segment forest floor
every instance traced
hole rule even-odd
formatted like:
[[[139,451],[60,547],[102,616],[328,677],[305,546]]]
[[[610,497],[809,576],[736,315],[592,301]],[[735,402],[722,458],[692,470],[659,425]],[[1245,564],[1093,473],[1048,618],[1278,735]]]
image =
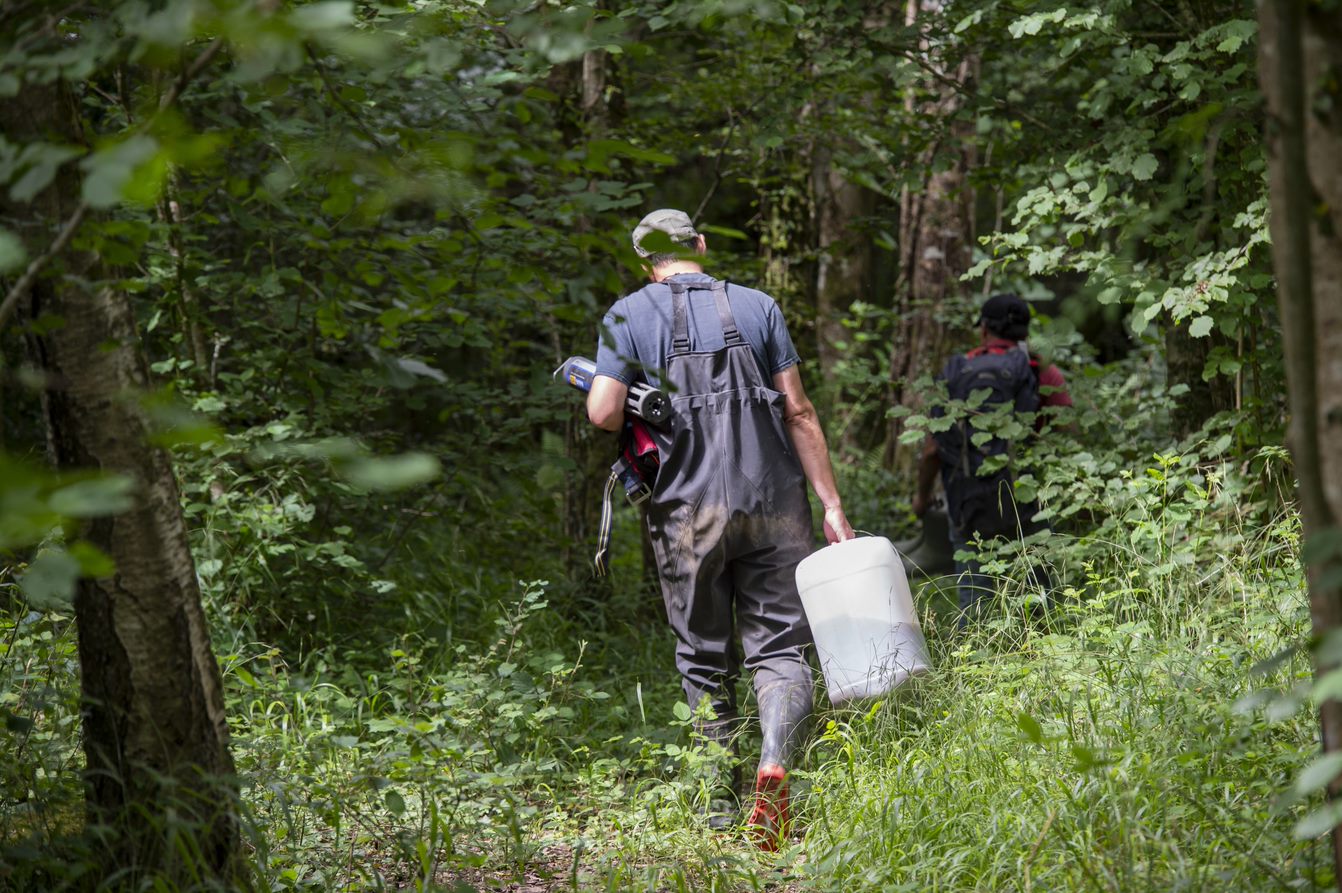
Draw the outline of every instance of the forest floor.
[[[489,592],[490,607],[437,601],[442,617],[469,616],[472,638],[429,623],[377,643],[317,642],[289,650],[269,644],[210,595],[236,757],[243,784],[244,829],[260,890],[511,891],[831,891],[882,890],[1292,891],[1333,889],[1332,865],[1321,832],[1327,821],[1315,759],[1305,591],[1298,558],[1299,521],[1288,509],[1230,523],[1236,493],[1180,488],[1159,506],[1137,505],[1115,521],[1126,541],[1103,529],[1082,537],[1063,532],[995,560],[1004,588],[988,615],[966,632],[957,629],[947,580],[920,585],[917,597],[935,670],[886,701],[839,709],[822,704],[793,787],[799,834],[777,854],[760,853],[746,834],[713,835],[699,813],[711,773],[722,761],[691,743],[692,718],[674,679],[671,638],[644,584],[604,589],[538,582],[485,587],[466,565],[439,565],[436,593]],[[78,681],[73,624],[67,615],[12,606],[0,619],[9,758],[0,769],[0,889],[74,889],[81,858],[62,817],[79,815]],[[1043,560],[1056,583],[1051,610],[1041,613],[1018,567]]]

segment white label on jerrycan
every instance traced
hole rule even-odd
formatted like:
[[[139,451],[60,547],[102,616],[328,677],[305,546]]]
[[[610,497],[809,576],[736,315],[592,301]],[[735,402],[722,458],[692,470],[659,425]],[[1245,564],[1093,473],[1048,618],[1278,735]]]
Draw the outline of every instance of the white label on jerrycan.
[[[883,537],[867,536],[827,546],[800,562],[796,571],[797,587],[812,631],[831,704],[886,694],[911,676],[926,672],[930,666],[926,643],[913,604],[903,564],[891,542]]]

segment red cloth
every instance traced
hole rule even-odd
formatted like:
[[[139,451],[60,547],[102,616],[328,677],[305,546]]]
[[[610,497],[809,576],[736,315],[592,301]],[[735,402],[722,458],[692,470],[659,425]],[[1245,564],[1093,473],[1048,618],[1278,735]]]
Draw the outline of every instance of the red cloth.
[[[1041,391],[1040,407],[1069,407],[1074,404],[1066,388],[1065,378],[1059,369],[1053,363],[1044,368],[1038,364],[1037,357],[1031,354],[1031,359],[1035,361],[1038,374],[1038,381]],[[987,352],[1001,353],[1016,347],[1017,343],[1008,339],[993,337],[989,337],[983,344],[967,352],[966,356],[972,358]]]

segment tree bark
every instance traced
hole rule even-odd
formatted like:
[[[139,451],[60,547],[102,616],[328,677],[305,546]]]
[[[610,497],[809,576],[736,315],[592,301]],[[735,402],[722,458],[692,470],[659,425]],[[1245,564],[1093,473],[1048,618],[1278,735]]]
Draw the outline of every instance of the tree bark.
[[[1342,516],[1342,112],[1334,73],[1342,69],[1342,23],[1321,5],[1291,0],[1264,0],[1259,7],[1260,35],[1259,75],[1268,103],[1268,135],[1272,243],[1285,352],[1290,419],[1287,435],[1297,477],[1310,589],[1311,618],[1315,641],[1328,647],[1316,650],[1316,676],[1336,668],[1342,613],[1342,591],[1335,572],[1342,563],[1338,550],[1310,548],[1336,529]],[[1342,750],[1342,704],[1332,698],[1319,707],[1323,751]],[[1342,878],[1342,826],[1332,831],[1336,875]],[[1334,779],[1328,792],[1335,801],[1342,793],[1342,780]]]
[[[811,183],[818,254],[816,268],[815,289],[818,353],[822,375],[828,375],[841,355],[836,345],[846,340],[840,317],[855,300],[870,292],[871,266],[870,240],[853,226],[871,214],[872,196],[869,191],[847,179],[834,162],[834,150],[828,146],[820,146],[813,152]]]
[[[176,187],[176,174],[169,177],[166,193],[159,206],[159,217],[168,229],[166,248],[173,262],[178,295],[178,308],[182,332],[193,364],[193,376],[205,387],[213,389],[216,383],[213,376],[203,328],[201,322],[205,315],[204,309],[191,283],[188,263],[184,219]]]
[[[42,401],[51,456],[61,469],[92,469],[124,475],[135,483],[132,509],[92,524],[86,537],[116,562],[113,577],[80,580],[75,599],[84,711],[88,819],[108,830],[105,869],[149,873],[170,878],[231,877],[237,868],[236,782],[229,748],[220,671],[212,653],[170,456],[148,443],[149,427],[139,400],[150,384],[128,295],[109,284],[118,278],[92,251],[68,251],[33,285],[25,307],[29,320],[43,316],[64,321],[28,338],[35,360],[48,382]],[[64,87],[26,85],[17,97],[0,104],[0,125],[11,142],[58,138],[69,144],[84,143],[76,98]],[[56,228],[79,205],[81,184],[76,168],[67,164],[53,184],[29,206],[4,208],[34,252],[49,243]],[[184,831],[199,850],[191,855],[179,843]]]
[[[593,559],[600,532],[602,497],[616,452],[612,435],[591,426],[580,403],[573,411],[564,433],[566,455],[574,462],[576,470],[566,483],[563,503],[562,538],[566,545],[565,563],[572,578],[586,582],[588,591],[596,601],[609,599],[613,582],[607,577],[593,577]],[[607,101],[611,54],[601,49],[591,49],[575,62],[562,67],[565,73],[557,76],[577,109],[569,122],[572,142],[588,142],[604,138],[610,130],[610,109]],[[556,357],[563,358],[563,342],[594,343],[592,337],[599,328],[600,319],[575,331],[552,315],[551,320]],[[574,230],[584,234],[590,231],[592,222],[584,213],[575,218]],[[588,184],[588,191],[595,193],[600,186],[594,177]],[[643,547],[646,577],[649,548]],[[604,4],[597,2],[594,9],[600,11]],[[622,491],[615,496],[620,501],[624,500]]]
[[[944,122],[945,134],[927,148],[920,161],[928,176],[920,193],[905,187],[900,197],[899,272],[896,284],[896,325],[889,372],[891,405],[914,406],[913,383],[939,369],[948,341],[942,309],[947,300],[964,291],[959,280],[970,265],[973,219],[973,196],[967,177],[974,160],[971,129],[955,119],[975,67],[972,58],[942,72],[943,62],[930,56],[930,47],[922,46],[919,51],[927,55],[927,65],[942,74],[927,88],[936,98],[919,105],[911,87],[905,96],[906,113],[933,122]],[[909,449],[899,443],[903,419],[890,420],[886,443],[887,466],[910,473],[921,445]],[[907,0],[905,24],[912,29],[921,14],[940,4]],[[937,171],[938,158],[951,153],[953,162]]]

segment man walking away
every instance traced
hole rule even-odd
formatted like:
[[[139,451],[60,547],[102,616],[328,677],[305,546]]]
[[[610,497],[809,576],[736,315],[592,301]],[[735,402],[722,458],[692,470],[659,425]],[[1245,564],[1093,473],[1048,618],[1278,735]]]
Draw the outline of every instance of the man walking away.
[[[1017,503],[1014,494],[1015,472],[1011,466],[1014,444],[995,434],[987,439],[969,416],[945,431],[927,437],[920,460],[912,511],[921,518],[927,510],[938,470],[946,493],[952,551],[973,551],[970,544],[974,539],[1015,538],[1048,528],[1045,523],[1031,520],[1039,510],[1037,502]],[[1053,364],[1042,368],[1038,358],[1028,352],[1029,305],[1015,294],[996,294],[986,301],[977,321],[980,326],[980,344],[963,355],[952,356],[939,376],[952,400],[968,402],[975,391],[988,394],[973,412],[983,415],[1005,405],[1014,413],[1033,414],[1046,407],[1071,407],[1063,375]],[[990,578],[982,574],[977,556],[956,561],[961,626],[980,608],[980,600],[996,592]],[[1035,415],[1035,432],[1042,428],[1044,413]],[[935,406],[931,415],[942,416],[945,408]],[[988,459],[995,460],[987,469],[981,468]]]
[[[798,372],[799,359],[776,302],[764,293],[707,276],[701,264],[707,243],[683,211],[663,209],[648,214],[632,232],[634,248],[643,259],[651,284],[617,301],[604,317],[595,378],[587,403],[590,421],[605,430],[620,431],[628,385],[641,380],[667,391],[674,407],[670,421],[652,432],[660,454],[660,467],[649,504],[648,520],[667,616],[677,638],[676,659],[686,699],[693,708],[706,698],[717,718],[700,726],[701,735],[731,750],[738,717],[735,686],[739,673],[736,636],[755,689],[762,739],[750,824],[759,831],[763,848],[772,849],[789,823],[786,771],[812,705],[813,677],[805,654],[812,641],[795,583],[795,566],[811,551],[812,531],[807,481],[824,507],[824,530],[830,543],[854,536],[842,508],[823,432]]]

